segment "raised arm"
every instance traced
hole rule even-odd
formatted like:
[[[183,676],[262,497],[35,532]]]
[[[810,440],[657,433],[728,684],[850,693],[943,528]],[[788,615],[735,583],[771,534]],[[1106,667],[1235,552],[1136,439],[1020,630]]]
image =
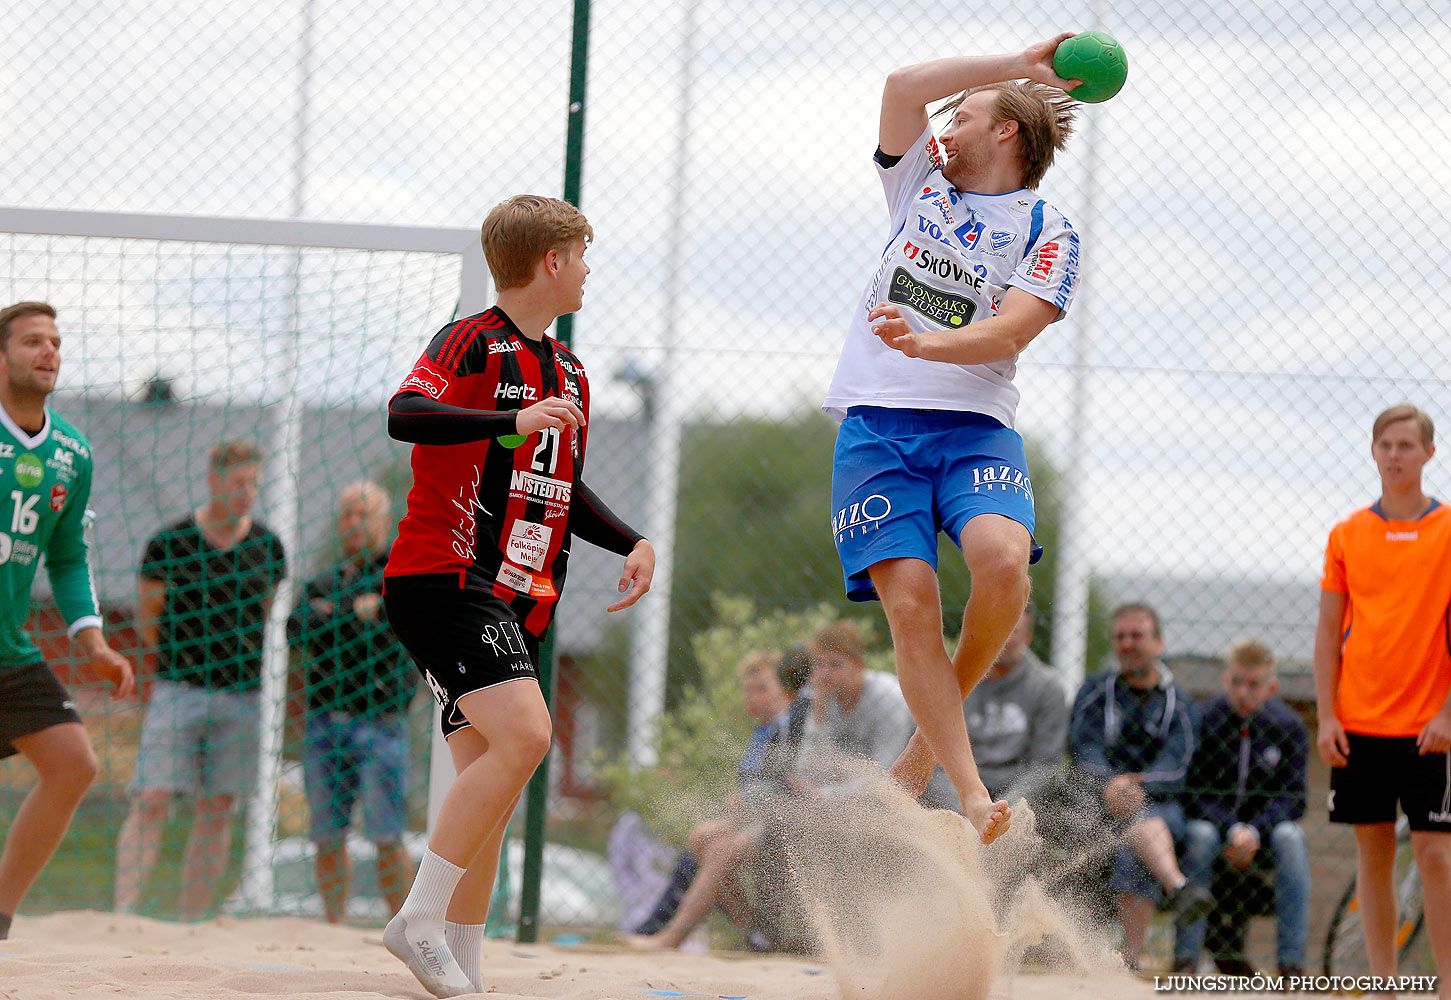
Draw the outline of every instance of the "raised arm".
[[[899,157],[907,152],[927,126],[927,105],[975,87],[1025,78],[1063,89],[1076,85],[1078,81],[1063,80],[1053,71],[1052,58],[1058,44],[1074,34],[1069,32],[1038,43],[1019,53],[992,55],[948,57],[899,68],[889,73],[883,91],[879,130],[879,144],[883,154]]]

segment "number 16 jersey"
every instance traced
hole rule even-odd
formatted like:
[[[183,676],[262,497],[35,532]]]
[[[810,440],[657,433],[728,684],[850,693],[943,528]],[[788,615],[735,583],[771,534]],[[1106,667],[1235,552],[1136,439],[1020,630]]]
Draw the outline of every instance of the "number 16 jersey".
[[[54,597],[72,636],[82,628],[102,625],[89,567],[85,532],[92,475],[92,458],[89,446],[77,430],[47,409],[44,426],[32,436],[19,427],[4,409],[0,408],[0,529],[0,670],[41,661],[42,657],[23,627],[29,617],[31,589],[42,554],[45,558]]]
[[[412,453],[413,484],[386,571],[386,578],[444,576],[459,587],[490,592],[511,606],[522,626],[535,636],[542,636],[550,622],[564,581],[569,553],[569,519],[573,495],[586,456],[587,427],[565,429],[548,428],[525,437],[514,435],[452,445],[415,444]],[[494,308],[445,326],[433,339],[397,392],[418,393],[445,404],[478,411],[518,410],[551,396],[573,401],[588,418],[590,396],[586,372],[576,356],[548,335],[538,342],[525,336],[501,309]]]

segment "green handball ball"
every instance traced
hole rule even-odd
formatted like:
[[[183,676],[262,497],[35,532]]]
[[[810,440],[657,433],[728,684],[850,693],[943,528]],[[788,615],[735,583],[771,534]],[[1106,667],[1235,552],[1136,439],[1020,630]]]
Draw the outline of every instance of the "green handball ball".
[[[1075,35],[1059,44],[1053,56],[1054,70],[1061,78],[1082,80],[1080,85],[1066,92],[1075,100],[1087,103],[1097,103],[1105,101],[1116,95],[1124,85],[1128,70],[1127,56],[1121,44],[1109,34],[1099,31],[1089,31]]]
[[[503,447],[511,450],[523,444],[526,440],[526,436],[521,434],[506,434],[496,438],[497,442]]]

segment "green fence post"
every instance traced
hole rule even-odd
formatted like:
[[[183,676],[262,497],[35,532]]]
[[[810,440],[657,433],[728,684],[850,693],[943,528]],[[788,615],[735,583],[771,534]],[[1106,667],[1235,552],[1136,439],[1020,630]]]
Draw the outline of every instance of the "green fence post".
[[[549,779],[549,764],[547,756],[534,775],[527,789],[525,831],[518,937],[520,943],[537,942],[545,826]],[[564,200],[579,206],[583,158],[584,122],[588,51],[590,0],[575,0],[573,24],[564,186]],[[555,701],[556,678],[554,645],[552,631],[541,647],[540,682],[551,711]],[[558,318],[555,337],[568,347],[572,339],[573,315]]]

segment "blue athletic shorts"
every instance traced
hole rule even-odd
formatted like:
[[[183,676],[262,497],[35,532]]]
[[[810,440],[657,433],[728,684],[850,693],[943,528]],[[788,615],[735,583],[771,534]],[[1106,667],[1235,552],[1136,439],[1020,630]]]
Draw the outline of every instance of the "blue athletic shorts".
[[[855,602],[878,599],[867,570],[876,563],[889,558],[919,558],[937,567],[937,534],[944,531],[959,545],[962,530],[971,518],[984,513],[997,513],[1023,524],[1031,534],[1036,528],[1031,488],[1022,437],[990,416],[973,412],[933,411],[853,406],[841,424],[835,446],[832,488],[832,527],[844,573],[847,597]],[[1036,562],[1043,551],[1035,543],[1030,562]]]

